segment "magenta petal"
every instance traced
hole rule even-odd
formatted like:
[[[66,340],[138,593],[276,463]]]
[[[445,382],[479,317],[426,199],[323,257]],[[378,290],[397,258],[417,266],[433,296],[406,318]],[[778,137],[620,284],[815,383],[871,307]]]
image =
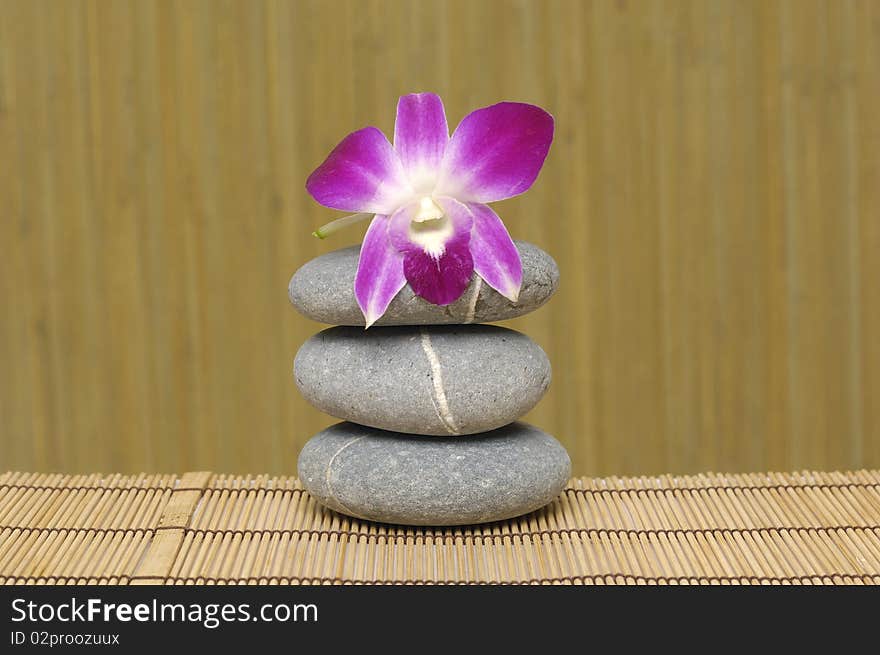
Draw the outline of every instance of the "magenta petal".
[[[474,269],[469,247],[473,222],[473,217],[466,206],[450,198],[438,198],[437,202],[443,210],[445,217],[436,223],[413,226],[412,222],[419,205],[413,204],[403,208],[392,216],[389,229],[391,243],[404,254],[404,274],[415,294],[436,305],[447,305],[457,300],[468,286]]]
[[[407,252],[404,256],[404,274],[415,294],[436,305],[448,305],[459,299],[469,284],[474,268],[473,258],[466,244],[452,242],[448,245],[443,255],[437,258],[418,250]]]
[[[367,327],[369,327],[384,314],[393,299],[406,283],[403,266],[403,255],[391,245],[388,234],[388,216],[377,215],[372,221],[365,235],[360,253],[354,288],[357,301],[364,315]]]
[[[307,179],[306,188],[316,201],[327,207],[353,212],[389,214],[399,207],[403,198],[412,194],[404,169],[397,154],[383,133],[375,127],[368,127],[348,135],[330,154],[327,158]]]
[[[404,95],[399,99],[395,126],[394,147],[397,152],[414,188],[418,191],[429,193],[433,190],[440,165],[449,139],[447,122],[443,105],[439,96],[430,93]]]
[[[435,222],[414,224],[413,220],[419,208],[417,203],[409,205],[394,213],[388,230],[391,242],[404,255],[403,272],[415,294],[436,305],[447,305],[459,299],[470,281],[474,270],[474,263],[469,247],[474,219],[466,206],[450,198],[438,198],[437,202],[443,210],[444,218]]]
[[[473,217],[473,228],[471,234],[470,249],[473,259],[475,272],[491,287],[513,302],[517,301],[522,281],[522,265],[519,253],[502,221],[489,206],[469,202],[468,207]]]
[[[439,194],[452,196],[463,202],[470,201],[484,203],[502,200],[524,192],[534,183],[547,155],[553,138],[554,124],[552,116],[537,106],[520,103],[504,102],[474,111],[462,120],[449,141],[442,164],[437,190]]]

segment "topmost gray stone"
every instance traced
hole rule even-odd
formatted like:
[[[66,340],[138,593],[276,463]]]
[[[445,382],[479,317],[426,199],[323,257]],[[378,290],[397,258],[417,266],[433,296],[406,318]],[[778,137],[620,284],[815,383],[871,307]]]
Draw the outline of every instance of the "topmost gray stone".
[[[523,265],[523,281],[518,301],[514,303],[492,289],[475,275],[468,288],[459,300],[449,306],[436,306],[415,295],[407,283],[375,325],[418,325],[480,323],[504,320],[524,315],[543,305],[553,294],[558,284],[559,270],[551,256],[536,246],[525,242],[516,241]],[[289,285],[289,297],[294,307],[305,316],[319,322],[336,325],[361,326],[366,323],[355,299],[353,286],[359,255],[359,246],[354,246],[327,253],[306,263],[293,276]]]

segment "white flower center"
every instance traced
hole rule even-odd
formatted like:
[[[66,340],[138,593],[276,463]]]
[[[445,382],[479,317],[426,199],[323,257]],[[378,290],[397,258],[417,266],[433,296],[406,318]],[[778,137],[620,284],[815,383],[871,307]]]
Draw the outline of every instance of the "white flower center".
[[[445,251],[445,244],[453,233],[453,227],[451,221],[445,215],[442,208],[429,196],[421,197],[418,210],[409,225],[409,237],[412,242],[421,246],[425,252],[436,259],[442,256]]]
[[[422,223],[423,222],[440,219],[444,217],[444,213],[441,207],[436,203],[432,197],[428,196],[424,196],[420,200],[419,210],[418,211],[413,219],[414,222]]]

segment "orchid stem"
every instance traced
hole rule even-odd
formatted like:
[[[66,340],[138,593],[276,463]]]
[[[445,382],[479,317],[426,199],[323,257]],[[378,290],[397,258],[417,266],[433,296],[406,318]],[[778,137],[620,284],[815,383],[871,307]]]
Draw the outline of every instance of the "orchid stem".
[[[336,231],[360,221],[372,215],[368,213],[357,213],[340,218],[330,222],[322,226],[311,234],[320,239],[324,239]]]

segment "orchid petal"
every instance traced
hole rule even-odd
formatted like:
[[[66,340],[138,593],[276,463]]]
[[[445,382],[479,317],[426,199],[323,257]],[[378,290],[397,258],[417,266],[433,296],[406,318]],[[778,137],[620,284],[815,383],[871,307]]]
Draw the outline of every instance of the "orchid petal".
[[[449,305],[460,298],[469,284],[474,270],[472,257],[466,245],[454,244],[447,248],[443,255],[437,259],[421,251],[407,253],[404,257],[404,274],[414,293],[431,303],[440,306]]]
[[[431,193],[436,183],[436,178],[449,138],[447,122],[442,101],[437,95],[430,93],[404,95],[398,101],[394,140],[394,146],[408,175],[413,188],[419,193]]]
[[[522,282],[522,265],[519,253],[502,221],[489,206],[477,203],[468,203],[468,208],[472,214],[474,223],[469,247],[473,258],[475,272],[491,287],[513,302],[517,301]]]
[[[355,280],[355,296],[365,318],[367,329],[383,315],[394,298],[406,283],[403,266],[403,256],[390,242],[388,232],[388,216],[376,215],[366,232],[361,248]]]
[[[392,215],[389,230],[389,234],[392,244],[404,254],[403,269],[405,277],[415,294],[436,305],[448,305],[457,300],[469,285],[474,268],[473,261],[469,248],[473,219],[466,206],[450,198],[439,198],[438,203],[444,211],[444,218],[421,222],[414,221],[420,206],[416,203],[408,205]]]
[[[538,106],[520,103],[502,102],[473,112],[464,118],[456,129],[447,146],[441,167],[436,193],[454,197],[463,202],[469,201],[487,203],[505,199],[522,193],[532,186],[540,171],[553,139],[554,123],[552,116]]]
[[[378,214],[389,214],[399,207],[402,199],[412,194],[403,166],[397,154],[383,133],[375,127],[368,127],[348,135],[330,154],[327,158],[309,177],[306,183],[307,190],[317,202],[328,207],[345,211]]]

